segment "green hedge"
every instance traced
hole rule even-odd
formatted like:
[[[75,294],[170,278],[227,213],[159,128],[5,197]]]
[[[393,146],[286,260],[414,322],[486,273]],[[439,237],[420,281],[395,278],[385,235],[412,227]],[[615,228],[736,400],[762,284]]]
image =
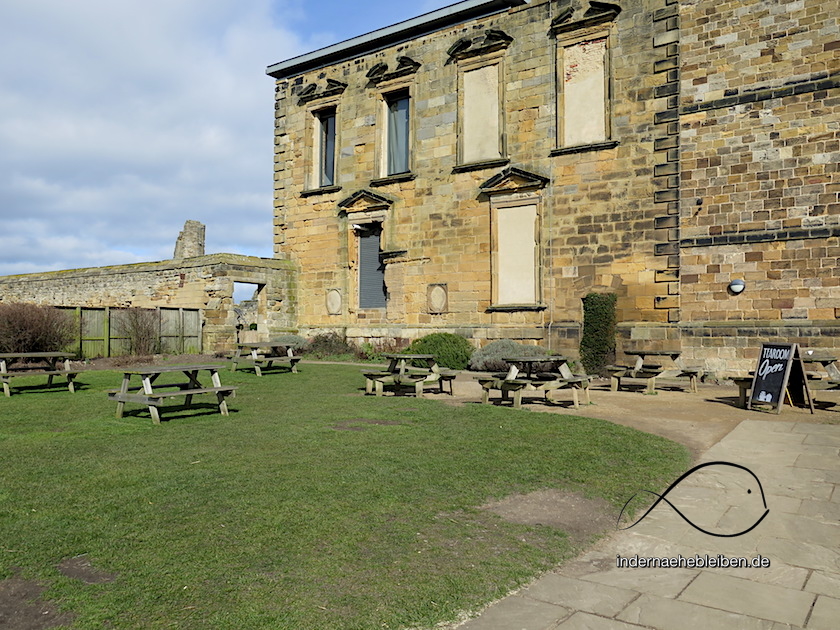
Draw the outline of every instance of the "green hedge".
[[[583,298],[584,318],[584,323],[580,347],[581,359],[587,374],[602,374],[605,366],[615,362],[616,295],[608,293],[591,293]]]

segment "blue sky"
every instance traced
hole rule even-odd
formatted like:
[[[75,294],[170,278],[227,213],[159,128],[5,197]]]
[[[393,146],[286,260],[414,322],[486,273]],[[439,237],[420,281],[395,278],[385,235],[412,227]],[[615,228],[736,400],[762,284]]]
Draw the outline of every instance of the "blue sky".
[[[0,0],[0,275],[167,259],[172,255],[175,239],[187,218],[207,225],[207,253],[227,252],[269,257],[272,253],[272,175],[273,81],[264,71],[271,64],[453,3],[430,0],[412,5],[385,0],[366,0],[361,3],[321,0]]]

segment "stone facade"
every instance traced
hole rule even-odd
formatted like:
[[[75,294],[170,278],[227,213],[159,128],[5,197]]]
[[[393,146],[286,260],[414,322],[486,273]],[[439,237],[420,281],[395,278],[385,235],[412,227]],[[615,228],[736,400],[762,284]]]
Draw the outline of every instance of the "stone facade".
[[[237,319],[233,307],[234,281],[260,285],[257,312],[258,331],[267,338],[293,329],[295,322],[295,275],[293,265],[286,261],[227,254],[215,254],[174,261],[166,261],[0,277],[0,302],[25,302],[71,307],[130,307],[153,308],[159,307],[201,309],[203,314],[203,347],[205,352],[231,350],[236,340]]]
[[[358,339],[419,336],[432,331],[460,332],[478,343],[501,337],[530,341],[572,354],[577,351],[582,320],[581,299],[590,292],[614,292],[618,295],[619,348],[641,344],[683,348],[688,359],[721,373],[749,369],[762,339],[795,338],[808,345],[834,345],[835,315],[840,313],[838,255],[838,2],[749,0],[718,3],[666,0],[619,2],[490,0],[469,14],[464,3],[267,69],[276,80],[275,179],[275,256],[300,265],[298,326],[304,331],[341,330]],[[363,308],[360,303],[360,246],[371,224],[378,228],[387,297],[385,308]],[[408,171],[388,174],[392,112],[400,99],[409,99]],[[747,291],[735,298],[725,290],[735,276],[747,281]],[[318,179],[333,142],[335,170]]]
[[[657,58],[651,15],[665,0],[648,0],[619,6],[596,3],[531,2],[446,27],[405,42],[302,73],[277,77],[275,189],[275,256],[296,261],[301,269],[299,322],[302,329],[340,329],[357,338],[414,337],[436,330],[459,332],[480,342],[504,337],[549,344],[555,349],[576,351],[582,315],[581,298],[591,291],[616,291],[621,321],[669,322],[671,283],[656,283],[656,275],[674,262],[654,251],[663,238],[656,226],[653,90],[659,78],[651,71]],[[563,129],[583,123],[586,116],[564,121],[558,115],[558,55],[582,38],[600,45],[608,72],[600,78],[601,90],[612,95],[608,103],[596,104],[609,119],[609,128],[589,142],[567,146]],[[536,206],[534,267],[536,294],[524,304],[497,303],[496,292],[515,260],[497,260],[506,234],[495,231],[505,208],[519,204]],[[488,66],[499,79],[500,120],[489,128],[501,127],[501,149],[495,158],[467,160],[461,133],[485,103],[464,103],[470,92],[465,77],[471,69]],[[408,91],[412,105],[411,172],[388,178],[380,168],[383,145],[382,97],[395,87]],[[384,310],[358,307],[358,247],[353,225],[380,220],[388,301]],[[313,186],[313,113],[322,107],[335,107],[337,132],[336,181],[331,187]],[[396,74],[403,58],[415,63],[410,73],[378,82],[371,79],[383,65]],[[429,304],[432,288],[445,292],[445,310]],[[328,294],[341,305],[331,313],[327,306]]]
[[[679,133],[681,160],[680,204],[681,274],[681,328],[683,349],[719,371],[752,369],[762,340],[773,338],[798,342],[810,347],[840,348],[840,264],[840,174],[840,2],[749,0],[714,4],[714,10],[701,1],[680,3]],[[736,296],[726,290],[730,281],[737,278],[745,281],[746,290]]]

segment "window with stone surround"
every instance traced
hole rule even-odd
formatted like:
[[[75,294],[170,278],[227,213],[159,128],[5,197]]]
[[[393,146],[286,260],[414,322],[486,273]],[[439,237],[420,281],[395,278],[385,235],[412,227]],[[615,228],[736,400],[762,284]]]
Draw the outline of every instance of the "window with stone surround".
[[[556,148],[552,155],[611,148],[619,143],[612,137],[611,115],[612,84],[611,50],[616,34],[616,20],[621,11],[620,5],[600,1],[581,4],[566,2],[552,22],[549,33],[555,38],[557,53],[557,129]]]
[[[385,123],[384,127],[382,176],[388,177],[407,173],[411,171],[410,163],[411,135],[410,104],[410,91],[406,88],[383,94],[383,102]]]
[[[381,244],[382,224],[378,222],[372,222],[354,226],[357,238],[358,254],[358,305],[359,309],[385,308],[387,304],[387,289],[385,283],[385,266],[382,260],[381,251]]]
[[[606,31],[596,34],[583,34],[573,39],[567,38],[558,42],[558,147],[574,147],[604,143],[610,139],[610,106],[608,37]]]
[[[536,305],[539,301],[538,207],[536,201],[526,200],[491,202],[492,222],[492,266],[493,272],[492,301],[494,308]]]
[[[458,162],[462,165],[502,160],[505,154],[504,141],[502,82],[502,68],[501,59],[497,58],[494,62],[461,63],[460,82],[459,158]]]
[[[335,186],[336,123],[336,107],[330,107],[314,112],[316,122],[314,126],[315,136],[313,144],[314,150],[315,179],[313,188]]]

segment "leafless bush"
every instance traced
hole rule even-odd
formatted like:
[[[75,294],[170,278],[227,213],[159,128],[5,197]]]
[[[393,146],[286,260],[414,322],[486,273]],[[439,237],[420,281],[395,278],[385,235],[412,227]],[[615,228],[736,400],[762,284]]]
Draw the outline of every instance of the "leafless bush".
[[[0,307],[0,352],[52,352],[64,350],[74,340],[74,320],[70,314],[53,307],[26,303],[2,303]]]
[[[127,339],[129,354],[136,356],[145,356],[159,353],[159,313],[155,310],[136,308],[132,307],[121,311],[114,321],[114,329],[118,336]]]

